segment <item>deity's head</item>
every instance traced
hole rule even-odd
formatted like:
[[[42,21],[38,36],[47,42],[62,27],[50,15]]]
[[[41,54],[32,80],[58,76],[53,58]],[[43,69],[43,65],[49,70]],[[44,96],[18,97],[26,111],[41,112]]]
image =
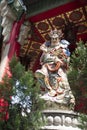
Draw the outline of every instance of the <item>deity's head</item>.
[[[63,34],[61,30],[53,29],[55,30],[52,30],[49,34],[49,35],[51,39],[51,43],[55,44],[59,42],[60,41],[62,36],[63,36]]]

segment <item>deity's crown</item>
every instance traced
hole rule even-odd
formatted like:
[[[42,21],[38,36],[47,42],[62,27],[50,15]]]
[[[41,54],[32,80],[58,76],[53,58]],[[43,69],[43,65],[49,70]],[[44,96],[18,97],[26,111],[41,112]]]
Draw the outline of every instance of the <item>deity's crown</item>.
[[[62,30],[61,30],[53,29],[55,30],[51,30],[49,34],[50,38],[61,38],[63,35]]]

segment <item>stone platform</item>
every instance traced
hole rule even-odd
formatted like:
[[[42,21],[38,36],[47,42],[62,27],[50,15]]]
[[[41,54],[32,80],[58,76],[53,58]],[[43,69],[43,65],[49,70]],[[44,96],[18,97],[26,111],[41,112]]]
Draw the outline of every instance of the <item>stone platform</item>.
[[[50,109],[52,110],[44,110],[43,113],[43,118],[46,122],[45,126],[40,129],[43,130],[70,130],[68,129],[73,130],[82,130],[77,127],[78,123],[78,119],[77,121],[78,114],[74,112],[71,110],[54,110]]]

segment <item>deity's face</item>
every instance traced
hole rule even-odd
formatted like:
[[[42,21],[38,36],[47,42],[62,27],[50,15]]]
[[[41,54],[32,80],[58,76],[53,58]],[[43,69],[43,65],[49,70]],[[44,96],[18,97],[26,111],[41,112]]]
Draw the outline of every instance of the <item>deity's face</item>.
[[[53,36],[55,37],[51,37],[51,43],[54,44],[58,44],[60,40],[58,36],[57,37]]]

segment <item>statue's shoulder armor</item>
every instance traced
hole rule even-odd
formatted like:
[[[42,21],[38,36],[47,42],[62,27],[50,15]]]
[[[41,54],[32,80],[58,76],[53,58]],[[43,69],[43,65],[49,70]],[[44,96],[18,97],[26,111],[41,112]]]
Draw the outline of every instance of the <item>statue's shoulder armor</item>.
[[[69,46],[70,44],[67,40],[63,39],[61,40],[61,44]]]
[[[51,46],[51,42],[49,41],[47,41],[44,43],[46,47],[50,47]]]

